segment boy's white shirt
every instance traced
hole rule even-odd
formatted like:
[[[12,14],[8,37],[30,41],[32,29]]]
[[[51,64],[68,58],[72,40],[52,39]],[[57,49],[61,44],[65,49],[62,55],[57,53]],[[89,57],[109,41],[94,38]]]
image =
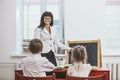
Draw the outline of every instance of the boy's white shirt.
[[[48,53],[51,49],[53,52],[57,52],[55,50],[55,45],[58,47],[62,48],[60,49],[65,49],[70,50],[70,48],[69,47],[64,45],[65,44],[62,44],[58,38],[56,31],[56,28],[52,27],[50,27],[51,29],[51,33],[50,35],[46,28],[40,29],[42,28],[37,28],[35,29],[35,33],[34,37],[41,40],[43,44],[43,48],[42,53]]]
[[[28,76],[37,77],[46,76],[46,73],[45,72],[53,71],[55,68],[55,66],[44,57],[43,56],[42,58],[40,53],[36,54],[33,54],[23,59],[22,60],[20,65],[23,71],[24,76]]]

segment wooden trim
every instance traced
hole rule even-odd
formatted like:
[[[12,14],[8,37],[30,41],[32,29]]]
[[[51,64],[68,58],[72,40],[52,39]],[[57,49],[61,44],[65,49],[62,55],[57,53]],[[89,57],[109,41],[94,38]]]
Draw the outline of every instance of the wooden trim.
[[[74,41],[67,41],[67,45],[69,46],[69,44],[73,43],[77,44],[75,43],[91,43],[96,42],[97,44],[97,56],[98,58],[97,63],[98,67],[102,67],[102,61],[101,50],[100,39],[96,40],[86,40]],[[69,64],[69,56],[70,56],[68,52],[67,51],[66,58],[66,64]]]

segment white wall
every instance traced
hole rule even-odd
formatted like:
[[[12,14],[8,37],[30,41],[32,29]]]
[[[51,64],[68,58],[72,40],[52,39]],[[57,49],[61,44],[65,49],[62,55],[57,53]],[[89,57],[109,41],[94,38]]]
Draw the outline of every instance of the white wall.
[[[14,64],[7,64],[1,63],[1,61],[10,61],[11,59],[11,54],[15,52],[16,48],[16,0],[0,0],[0,69],[1,74],[0,76],[0,80],[14,80],[14,68],[15,70]]]
[[[16,0],[0,0],[0,61],[10,60],[10,54],[14,52],[16,49]]]
[[[105,29],[104,30],[105,26],[105,0],[73,0],[75,1],[71,0],[65,0],[65,11],[64,9],[65,15],[65,37],[66,41],[69,40],[87,40],[87,39],[89,40],[100,39],[101,41],[102,46],[102,52],[106,50],[104,50],[103,49],[105,49],[105,44],[104,46],[105,42],[104,43],[105,39],[105,31],[104,33]]]

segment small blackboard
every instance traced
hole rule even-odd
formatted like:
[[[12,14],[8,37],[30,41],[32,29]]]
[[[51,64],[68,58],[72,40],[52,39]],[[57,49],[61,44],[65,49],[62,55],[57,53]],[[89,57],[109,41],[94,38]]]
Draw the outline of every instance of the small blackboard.
[[[101,55],[101,51],[100,40],[85,40],[81,41],[68,41],[67,43],[69,47],[74,47],[78,45],[81,45],[85,47],[87,51],[88,61],[87,62],[93,66],[103,67],[102,66],[102,62]],[[69,64],[73,63],[71,61],[71,54],[69,53],[67,53],[66,61],[68,61],[65,63]]]

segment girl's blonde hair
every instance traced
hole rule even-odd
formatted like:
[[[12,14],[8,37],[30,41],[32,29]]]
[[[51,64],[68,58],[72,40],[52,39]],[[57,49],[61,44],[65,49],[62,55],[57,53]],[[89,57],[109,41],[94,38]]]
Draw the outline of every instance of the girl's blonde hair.
[[[79,46],[76,46],[74,47],[72,52],[73,54],[74,61],[77,62],[87,63],[87,52],[85,47],[83,46],[77,45]]]

